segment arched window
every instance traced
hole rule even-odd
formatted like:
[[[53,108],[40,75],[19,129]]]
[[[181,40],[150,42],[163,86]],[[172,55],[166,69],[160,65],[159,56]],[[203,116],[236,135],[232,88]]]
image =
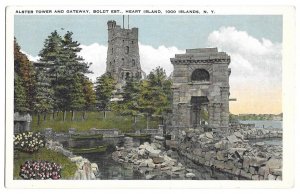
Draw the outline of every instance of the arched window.
[[[210,80],[210,76],[208,72],[209,71],[207,71],[203,69],[197,69],[195,70],[194,70],[191,77],[191,81],[208,81]]]
[[[113,55],[113,49],[112,47],[111,52]]]
[[[125,49],[125,53],[128,54],[129,54],[129,46],[126,46]]]
[[[135,66],[135,61],[136,60],[132,59],[132,66]]]

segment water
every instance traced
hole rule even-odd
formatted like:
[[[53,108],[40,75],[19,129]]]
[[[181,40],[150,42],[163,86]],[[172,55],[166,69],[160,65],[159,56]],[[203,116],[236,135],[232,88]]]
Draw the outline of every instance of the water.
[[[102,153],[85,154],[81,154],[82,157],[87,158],[91,162],[97,164],[100,172],[96,175],[97,179],[106,180],[141,180],[145,179],[145,176],[134,169],[132,164],[121,164],[117,162],[112,159],[111,153],[115,151],[115,147],[118,146],[120,147],[124,145],[124,138],[105,138],[101,140],[79,140],[65,141],[61,142],[65,148],[74,147],[107,145],[108,147],[106,151]],[[193,162],[189,160],[184,157],[179,156],[175,151],[173,156],[172,154],[172,158],[176,159],[180,162],[187,168],[192,169],[193,173],[196,175],[195,180],[228,180],[239,179],[239,178],[220,171],[210,169],[209,167],[194,164]],[[186,178],[180,177],[165,175],[160,175],[155,177],[156,180],[181,180]],[[133,139],[133,147],[138,146],[148,140]]]
[[[281,129],[282,131],[282,121],[272,120],[247,120],[243,121],[240,121],[240,123],[245,124],[255,124],[255,127],[260,128],[264,128],[262,127],[269,129]]]
[[[245,124],[255,124],[255,127],[260,128],[265,128],[269,130],[273,130],[271,129],[278,130],[282,130],[282,121],[272,120],[247,120],[245,121],[240,121],[240,123]],[[254,139],[249,141],[250,144],[253,144],[259,142],[263,142],[267,145],[276,146],[282,146],[282,138],[271,138],[269,139]]]

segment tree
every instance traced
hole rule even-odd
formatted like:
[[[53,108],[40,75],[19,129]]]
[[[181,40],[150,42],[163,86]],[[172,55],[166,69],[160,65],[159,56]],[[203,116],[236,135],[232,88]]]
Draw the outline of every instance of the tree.
[[[155,115],[161,118],[163,124],[164,117],[163,119],[163,114],[171,110],[171,95],[172,97],[171,84],[172,84],[171,80],[167,78],[164,68],[158,67],[157,68],[151,71],[150,73],[147,77],[147,79],[142,81],[140,87],[140,94],[138,99],[139,107],[140,111],[146,114],[147,118],[147,127],[148,129],[148,125],[149,117]]]
[[[24,89],[23,85],[22,80],[18,74],[16,73],[14,73],[14,112],[24,113],[29,111],[26,97],[25,87]]]
[[[109,74],[107,73],[97,78],[96,83],[95,90],[96,88],[96,99],[97,109],[103,111],[104,115],[104,118],[106,118],[106,111],[110,106],[110,99],[112,98],[113,92],[115,89],[115,85],[116,83],[112,76]]]
[[[75,116],[75,111],[79,111],[82,110],[85,104],[85,97],[83,93],[83,90],[82,79],[79,74],[75,74],[72,78],[72,79],[70,87],[70,109],[72,112],[72,116],[71,120],[73,121]]]
[[[48,112],[53,111],[54,99],[53,101],[54,94],[53,90],[51,86],[50,78],[48,76],[47,65],[43,63],[37,63],[36,66],[36,86],[35,95],[36,93],[34,104],[34,112],[36,112],[38,116],[38,124],[40,124],[40,114],[44,114],[44,121],[45,119],[45,114]]]
[[[136,81],[132,78],[130,78],[126,80],[126,83],[124,87],[123,88],[123,96],[122,94],[123,100],[118,103],[117,108],[118,112],[122,115],[128,115],[133,116],[134,120],[133,121],[135,125],[136,123],[136,118],[139,113],[139,111],[138,98],[140,89],[139,86],[139,82]]]
[[[83,92],[85,100],[84,110],[89,110],[93,109],[94,106],[96,102],[96,95],[93,84],[87,77],[84,77],[83,82]],[[83,119],[87,118],[86,117],[86,111],[84,111],[83,115]]]
[[[35,93],[34,95],[35,89],[35,72],[33,64],[31,63],[25,54],[21,52],[21,49],[17,42],[16,38],[14,38],[14,69],[15,73],[18,77],[16,81],[22,85],[24,92],[24,105],[27,109],[26,112],[31,112],[33,109],[33,104]],[[21,88],[18,85],[19,89]],[[17,92],[16,95],[18,95]]]
[[[72,111],[72,120],[74,119],[74,115],[76,110],[82,109],[82,103],[84,104],[82,81],[85,73],[91,73],[89,70],[89,64],[85,62],[83,58],[78,55],[81,50],[80,45],[77,41],[73,41],[72,37],[73,33],[68,31],[62,38],[56,31],[53,31],[44,42],[44,47],[40,53],[41,61],[48,64],[49,72],[51,79],[51,84],[53,88],[54,92],[55,106],[55,110],[64,112],[63,116],[63,120],[67,119],[66,118],[66,111]]]

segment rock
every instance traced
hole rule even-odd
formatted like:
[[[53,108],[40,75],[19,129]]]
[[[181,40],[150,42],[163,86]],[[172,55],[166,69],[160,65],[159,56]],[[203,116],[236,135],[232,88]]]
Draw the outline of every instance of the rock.
[[[164,158],[160,157],[153,157],[152,159],[154,163],[155,164],[159,164],[164,162]]]
[[[213,135],[212,132],[206,132],[205,135],[207,138],[212,139],[213,139]]]
[[[259,176],[257,175],[252,175],[252,180],[259,180]]]
[[[137,153],[139,154],[137,155],[144,156],[146,152],[145,153],[145,149],[139,149]]]
[[[276,176],[275,176],[271,174],[268,175],[268,180],[276,180]]]
[[[276,169],[280,169],[282,164],[282,161],[278,159],[271,158],[271,159],[267,161],[266,165],[271,169],[271,168]]]
[[[94,174],[98,172],[99,171],[98,166],[96,163],[91,163],[91,167]]]
[[[237,138],[244,139],[244,136],[239,132],[234,132],[234,134]]]
[[[154,139],[161,141],[163,141],[165,138],[161,136],[155,136]]]
[[[83,160],[83,157],[79,156],[75,156],[75,157],[70,158],[71,162],[77,162]]]
[[[172,167],[172,172],[174,172],[182,170],[182,168],[178,166],[176,167]]]
[[[148,174],[148,176],[147,174],[145,178],[148,180],[152,179],[156,176],[154,175]]]
[[[186,133],[183,129],[181,133],[182,133],[182,136],[186,136]]]
[[[188,169],[190,168],[186,169],[187,172],[193,172],[193,169]]]
[[[240,141],[240,139],[239,141],[235,135],[229,135],[231,136],[227,136],[227,140],[228,139],[230,143],[235,143]]]
[[[217,155],[217,160],[225,160],[224,153],[220,151],[218,151],[216,157]]]
[[[194,173],[187,173],[185,176],[188,178],[192,178],[196,176]]]

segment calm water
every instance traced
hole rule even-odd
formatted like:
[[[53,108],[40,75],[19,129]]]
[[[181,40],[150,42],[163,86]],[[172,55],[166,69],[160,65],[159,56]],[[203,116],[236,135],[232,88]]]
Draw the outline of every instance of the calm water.
[[[240,123],[245,124],[256,124],[254,125],[258,128],[277,129],[282,129],[282,121],[270,120],[247,120],[245,121],[240,121]]]

